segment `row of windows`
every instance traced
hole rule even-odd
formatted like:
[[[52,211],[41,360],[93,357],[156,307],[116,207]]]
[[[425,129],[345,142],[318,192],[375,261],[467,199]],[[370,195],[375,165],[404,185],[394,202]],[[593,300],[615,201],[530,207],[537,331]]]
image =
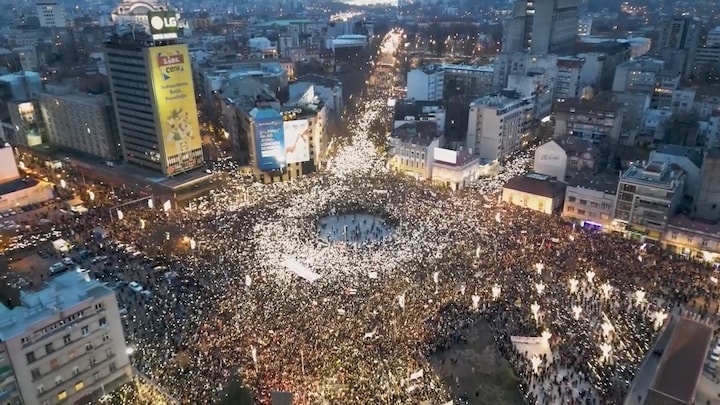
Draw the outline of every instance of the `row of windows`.
[[[41,329],[34,331],[33,335],[34,339],[40,338],[46,334],[50,333],[61,327],[65,325],[73,322],[82,318],[84,314],[84,310],[81,310],[62,319],[56,322]],[[31,342],[29,337],[21,340],[23,344]]]
[[[66,389],[58,392],[57,397],[57,401],[63,401],[68,398],[69,394]],[[80,392],[85,386],[85,382],[82,380],[77,380],[74,385],[75,392]],[[41,385],[37,387],[38,394],[43,394],[47,391],[44,385]],[[110,373],[115,372],[117,369],[115,363],[111,363],[108,368]],[[99,371],[93,374],[93,380],[96,381],[100,380],[101,376]],[[40,401],[42,405],[48,405],[52,402],[48,399]],[[60,385],[62,382],[62,380],[56,380],[56,385]]]
[[[30,364],[36,361],[38,357],[36,355],[35,351],[31,351],[26,354],[26,358],[29,364]],[[49,355],[55,351],[54,342],[50,342],[45,345],[45,356]],[[82,337],[87,337],[90,333],[89,325],[81,327],[81,333]],[[71,334],[67,334],[63,336],[63,344],[65,345],[69,344],[73,342]],[[101,329],[107,327],[107,322],[105,317],[103,317],[98,320],[98,324]]]

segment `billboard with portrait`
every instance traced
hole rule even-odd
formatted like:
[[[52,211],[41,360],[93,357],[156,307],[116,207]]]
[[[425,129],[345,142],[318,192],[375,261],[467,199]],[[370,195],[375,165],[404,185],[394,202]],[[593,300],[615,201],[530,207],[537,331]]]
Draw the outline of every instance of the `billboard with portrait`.
[[[196,103],[194,93],[190,60],[187,44],[161,46],[148,48],[153,92],[155,100],[156,112],[160,130],[159,143],[162,153],[162,163],[166,173],[171,174],[191,169],[203,165],[203,157]]]
[[[310,159],[310,133],[311,129],[307,119],[287,121],[283,122],[284,139],[286,155],[286,163],[292,163],[305,162]]]
[[[276,170],[285,166],[285,145],[283,131],[283,123],[281,115],[275,110],[270,109],[262,111],[255,116],[255,140],[256,146],[257,166],[259,170]]]

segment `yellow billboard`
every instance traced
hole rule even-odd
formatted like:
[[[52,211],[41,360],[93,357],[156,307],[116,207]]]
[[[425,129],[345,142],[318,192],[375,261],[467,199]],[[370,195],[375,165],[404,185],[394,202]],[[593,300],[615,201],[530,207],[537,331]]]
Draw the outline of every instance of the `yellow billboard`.
[[[152,86],[156,104],[156,117],[160,127],[159,140],[163,169],[166,174],[170,175],[189,170],[202,165],[204,161],[192,78],[191,63],[187,45],[183,44],[160,46],[148,48],[151,73]]]

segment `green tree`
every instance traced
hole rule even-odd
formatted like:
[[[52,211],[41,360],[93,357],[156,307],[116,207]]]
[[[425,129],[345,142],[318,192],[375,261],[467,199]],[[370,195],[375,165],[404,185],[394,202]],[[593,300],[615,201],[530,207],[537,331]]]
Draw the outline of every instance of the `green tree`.
[[[221,396],[220,405],[254,405],[254,401],[252,393],[243,383],[238,371],[236,369],[232,374],[230,379],[226,385]]]

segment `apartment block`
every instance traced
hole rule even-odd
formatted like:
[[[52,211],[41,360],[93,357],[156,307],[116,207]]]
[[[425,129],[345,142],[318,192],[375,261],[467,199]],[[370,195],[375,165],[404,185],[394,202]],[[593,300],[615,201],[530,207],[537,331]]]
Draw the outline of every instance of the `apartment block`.
[[[114,292],[96,280],[92,280],[85,274],[72,271],[53,278],[36,291],[19,291],[19,305],[10,307],[0,304],[0,353],[4,353],[6,360],[0,360],[0,372],[5,374],[1,392],[10,392],[10,398],[18,397],[24,405],[46,405],[72,403],[93,403],[103,396],[131,379],[132,373],[116,299]]]

